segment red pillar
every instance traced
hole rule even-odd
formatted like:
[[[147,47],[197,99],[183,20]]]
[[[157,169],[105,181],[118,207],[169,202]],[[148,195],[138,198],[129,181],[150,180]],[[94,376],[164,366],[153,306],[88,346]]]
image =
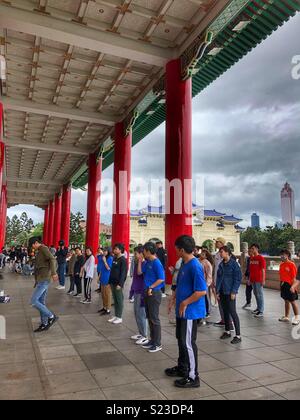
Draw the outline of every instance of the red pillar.
[[[99,246],[100,224],[100,203],[101,187],[102,165],[102,158],[97,159],[97,155],[95,152],[94,154],[90,154],[88,164],[89,169],[88,180],[87,214],[86,235],[86,246],[92,248],[94,255],[96,255]]]
[[[131,170],[131,159],[132,137],[132,133],[126,135],[124,132],[124,122],[116,124],[115,130],[115,141],[114,164],[114,184],[115,188],[114,193],[114,207],[112,229],[112,246],[116,243],[123,243],[127,252],[129,252],[130,236],[130,192]]]
[[[61,228],[61,239],[65,242],[65,246],[68,247],[69,245],[70,231],[70,227],[71,205],[71,188],[72,188],[70,184],[68,184],[63,187],[62,202],[62,207]]]
[[[55,205],[54,200],[51,200],[49,203],[49,217],[48,236],[48,240],[49,246],[54,245],[54,235],[53,237],[54,231],[54,221]]]
[[[3,120],[3,106],[1,102],[0,103],[0,200],[1,198],[2,186],[3,182],[4,164],[4,158],[5,148],[4,144],[2,140]]]
[[[166,247],[168,254],[168,266],[175,266],[176,260],[176,254],[174,244],[178,236],[185,234],[191,236],[193,231],[192,226],[192,80],[182,81],[181,74],[181,64],[180,59],[171,61],[167,64],[166,73],[166,180],[170,182],[178,180],[182,188],[181,198],[171,187],[170,195],[166,193],[166,209],[165,232]]]
[[[0,213],[0,250],[4,247],[5,243],[6,233],[7,210],[7,187],[3,185],[1,189]]]
[[[49,205],[45,208],[44,213],[44,220],[43,237],[43,243],[48,246],[49,246],[48,238],[49,224]]]
[[[61,238],[61,224],[62,204],[62,196],[61,192],[60,192],[55,195],[55,206],[54,219],[53,238],[54,245],[57,249],[59,242]]]

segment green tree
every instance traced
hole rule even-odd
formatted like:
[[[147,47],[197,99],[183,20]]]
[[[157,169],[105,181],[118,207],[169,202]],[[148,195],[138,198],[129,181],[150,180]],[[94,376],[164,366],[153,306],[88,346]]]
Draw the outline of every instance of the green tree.
[[[85,237],[85,233],[82,227],[82,223],[84,220],[83,214],[79,212],[75,214],[71,213],[70,230],[70,242],[73,243],[80,244],[84,243]]]

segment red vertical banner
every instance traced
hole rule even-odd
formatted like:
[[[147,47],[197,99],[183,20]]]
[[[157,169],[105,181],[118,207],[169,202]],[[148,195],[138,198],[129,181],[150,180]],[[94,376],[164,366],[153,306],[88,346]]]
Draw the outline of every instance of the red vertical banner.
[[[114,163],[114,201],[113,208],[114,210],[112,226],[112,246],[116,243],[123,243],[128,254],[129,253],[130,239],[130,193],[131,169],[132,132],[125,134],[124,123],[117,123],[115,130],[115,140]]]
[[[168,266],[175,266],[176,260],[176,253],[174,245],[176,238],[184,234],[191,236],[193,232],[192,223],[192,79],[183,81],[181,75],[181,59],[171,61],[167,64],[166,73],[166,185],[166,208],[165,231],[166,248],[168,255]],[[172,280],[169,277],[168,284]],[[175,186],[170,188],[171,184]]]
[[[6,231],[7,213],[7,188],[6,186],[2,186],[1,191],[0,211],[0,249],[1,251],[5,244],[6,235]]]

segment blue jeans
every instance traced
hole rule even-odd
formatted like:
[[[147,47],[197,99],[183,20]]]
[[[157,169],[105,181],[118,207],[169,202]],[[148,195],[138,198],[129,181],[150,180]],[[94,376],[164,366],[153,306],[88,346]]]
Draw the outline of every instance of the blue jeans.
[[[58,264],[58,266],[57,273],[59,278],[59,282],[60,286],[65,286],[65,279],[66,267],[66,263],[60,263],[62,264]]]
[[[54,315],[46,306],[46,302],[50,281],[48,280],[44,280],[46,281],[39,282],[36,287],[33,294],[31,301],[31,305],[37,309],[40,313],[42,325],[48,325],[48,320],[54,316]]]
[[[139,334],[146,338],[147,336],[147,322],[145,306],[141,306],[142,295],[140,294],[134,294],[134,309],[135,317],[139,332]]]
[[[260,313],[264,313],[264,291],[263,293],[264,286],[260,283],[253,283],[253,289],[254,293],[257,303],[257,308]]]

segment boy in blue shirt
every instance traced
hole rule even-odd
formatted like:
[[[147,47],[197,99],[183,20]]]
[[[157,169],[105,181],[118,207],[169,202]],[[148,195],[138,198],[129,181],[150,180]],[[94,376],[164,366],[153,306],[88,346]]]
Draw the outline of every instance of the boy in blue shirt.
[[[178,274],[176,292],[173,296],[173,300],[176,301],[176,337],[178,341],[179,353],[178,365],[174,367],[165,370],[166,376],[183,378],[175,381],[175,386],[181,388],[196,388],[200,387],[200,382],[198,370],[198,350],[196,342],[197,338],[197,319],[205,318],[206,314],[205,296],[207,293],[207,287],[202,266],[193,254],[196,245],[193,238],[187,235],[183,235],[177,239],[175,244],[177,256],[183,260],[183,264]]]
[[[159,316],[159,312],[162,299],[162,290],[165,285],[165,272],[163,267],[156,255],[156,247],[154,243],[149,242],[144,245],[144,256],[146,261],[142,263],[142,258],[139,258],[138,265],[138,275],[144,275],[145,299],[145,303],[146,315],[149,323],[150,335],[150,340],[141,347],[147,349],[151,354],[162,350],[161,341],[161,325]]]

